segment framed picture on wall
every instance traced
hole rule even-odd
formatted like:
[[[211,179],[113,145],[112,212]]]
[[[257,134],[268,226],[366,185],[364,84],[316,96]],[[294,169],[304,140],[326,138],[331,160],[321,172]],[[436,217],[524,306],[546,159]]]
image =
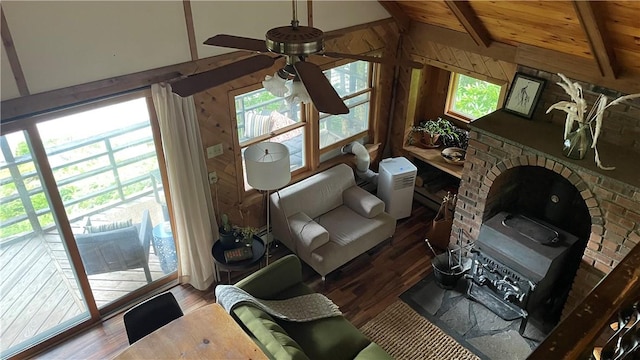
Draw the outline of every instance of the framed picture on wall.
[[[516,73],[504,105],[504,110],[529,119],[533,116],[534,110],[547,80],[521,73]]]

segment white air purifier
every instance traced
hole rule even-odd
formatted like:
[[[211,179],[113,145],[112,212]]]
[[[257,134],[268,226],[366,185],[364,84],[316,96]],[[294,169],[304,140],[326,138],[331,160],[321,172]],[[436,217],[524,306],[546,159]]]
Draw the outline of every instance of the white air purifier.
[[[379,169],[377,195],[385,204],[385,211],[396,219],[401,219],[410,216],[412,208],[413,195],[417,170],[416,166],[403,157],[383,159],[379,165]]]

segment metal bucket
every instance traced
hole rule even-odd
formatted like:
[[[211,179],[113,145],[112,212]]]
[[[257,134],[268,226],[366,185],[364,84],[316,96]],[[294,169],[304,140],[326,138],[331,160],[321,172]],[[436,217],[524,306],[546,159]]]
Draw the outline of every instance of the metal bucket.
[[[463,266],[459,266],[457,261],[453,262],[450,262],[450,258],[448,253],[445,253],[438,255],[432,260],[432,264],[436,281],[439,286],[445,289],[451,289],[455,288],[458,281],[466,271]]]

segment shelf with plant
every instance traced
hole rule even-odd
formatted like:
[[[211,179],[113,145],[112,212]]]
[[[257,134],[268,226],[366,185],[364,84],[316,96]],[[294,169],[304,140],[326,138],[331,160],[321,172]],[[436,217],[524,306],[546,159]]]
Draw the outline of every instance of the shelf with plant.
[[[468,135],[467,131],[459,128],[448,120],[439,117],[435,120],[428,120],[420,122],[419,124],[411,127],[408,134],[407,141],[407,145],[421,145],[427,148],[436,148],[443,144],[447,147],[455,147],[466,148],[468,141]]]

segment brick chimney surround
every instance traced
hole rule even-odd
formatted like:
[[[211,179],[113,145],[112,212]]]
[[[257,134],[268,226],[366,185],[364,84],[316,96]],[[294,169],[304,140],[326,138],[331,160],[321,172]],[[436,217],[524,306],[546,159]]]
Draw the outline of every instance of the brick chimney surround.
[[[567,300],[563,310],[563,317],[589,293],[605,275],[611,271],[640,240],[640,154],[635,146],[630,147],[599,141],[600,156],[605,166],[615,166],[617,170],[605,171],[596,167],[592,150],[583,160],[572,160],[562,155],[563,130],[562,125],[551,121],[529,120],[499,110],[472,123],[468,150],[462,176],[451,236],[452,243],[459,229],[466,231],[469,239],[477,239],[482,223],[497,212],[500,200],[496,200],[509,177],[502,175],[512,169],[523,166],[544,168],[557,174],[567,180],[577,189],[588,210],[591,230]]]

